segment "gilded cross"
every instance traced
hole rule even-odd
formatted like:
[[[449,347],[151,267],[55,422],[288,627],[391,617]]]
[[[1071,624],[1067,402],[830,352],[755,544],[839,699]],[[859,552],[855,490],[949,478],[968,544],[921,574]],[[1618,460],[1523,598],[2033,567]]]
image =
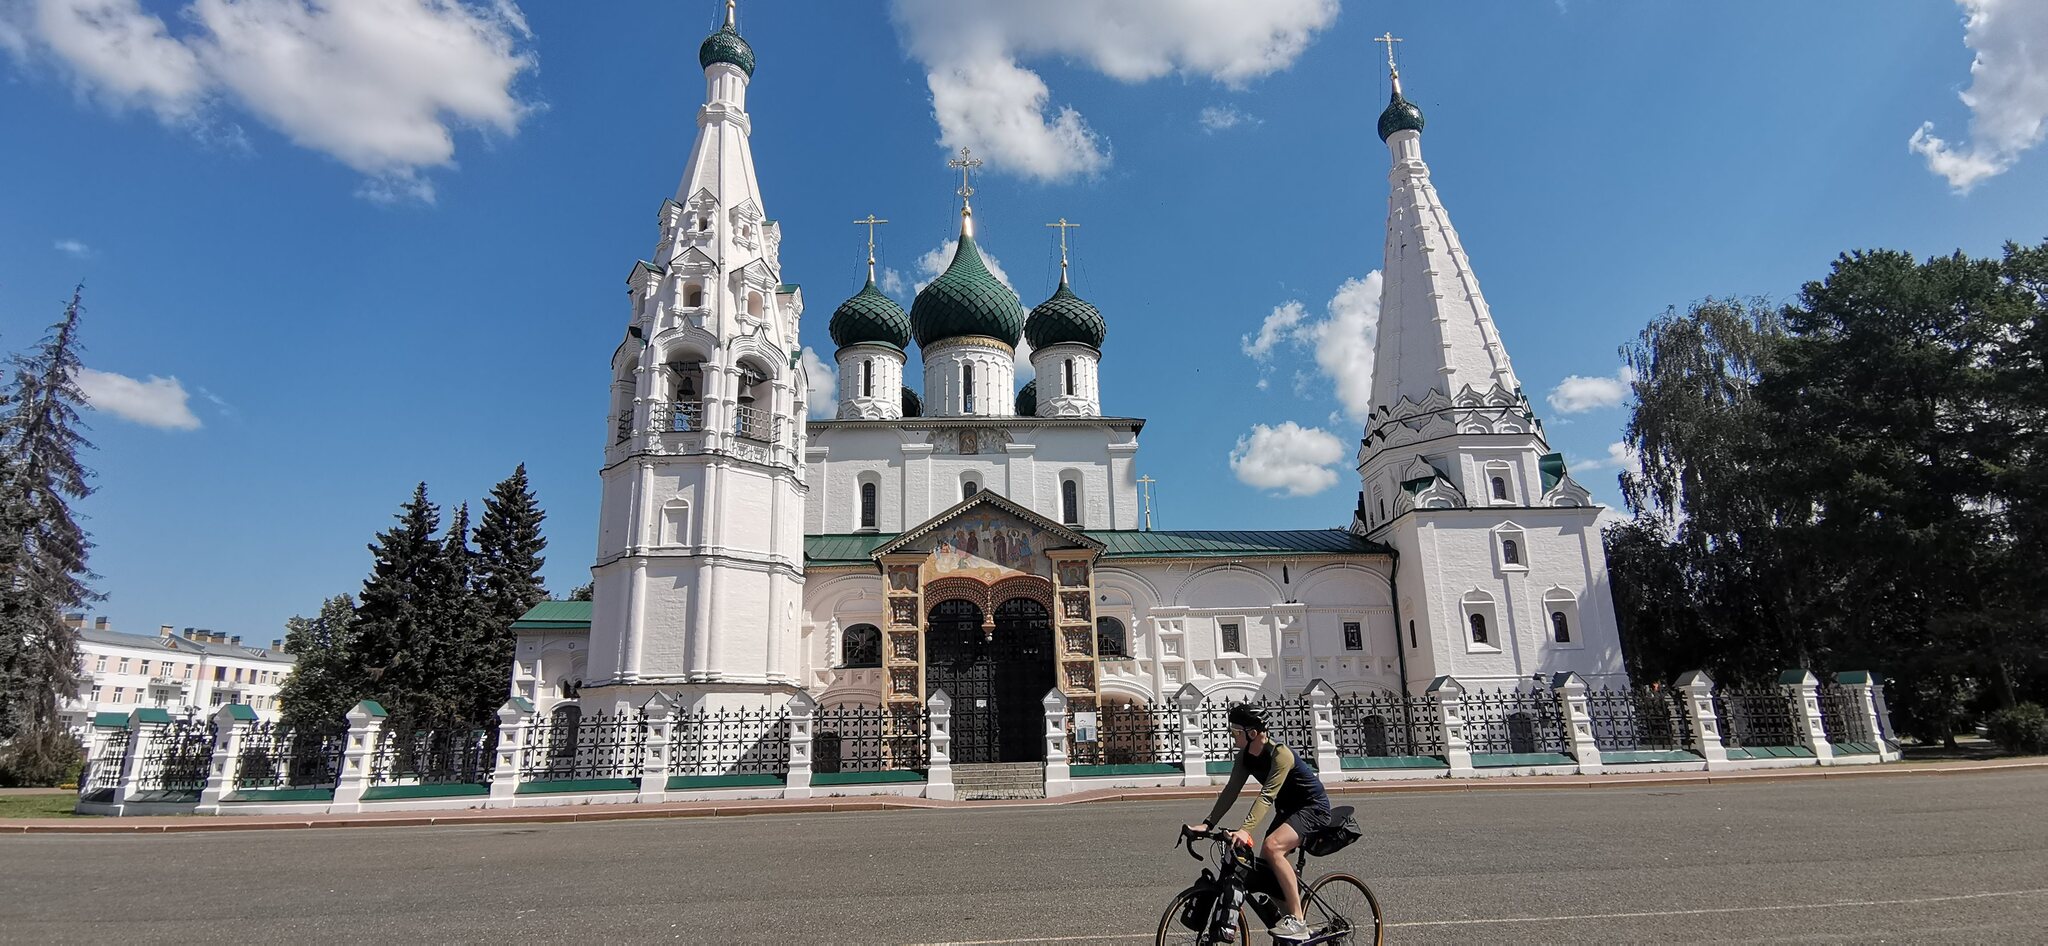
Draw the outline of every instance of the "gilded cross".
[[[963,198],[964,204],[975,192],[970,183],[970,174],[973,169],[980,167],[983,163],[980,159],[974,158],[968,148],[963,147],[960,152],[961,157],[948,162],[949,167],[961,170],[963,182],[961,187],[956,193]]]
[[[865,225],[868,229],[868,262],[871,267],[875,264],[875,226],[890,223],[885,219],[879,219],[870,213],[865,219],[853,221],[854,225]]]
[[[1068,266],[1067,230],[1079,227],[1078,223],[1070,223],[1063,217],[1055,223],[1044,224],[1050,228],[1058,228],[1060,232],[1061,260],[1062,272],[1064,273]]]
[[[1137,481],[1143,492],[1145,523],[1145,531],[1152,531],[1152,506],[1153,502],[1152,487],[1157,481],[1148,475],[1139,477]]]
[[[1405,41],[1401,38],[1394,37],[1390,32],[1385,32],[1381,37],[1375,38],[1373,42],[1385,44],[1390,72],[1398,72],[1393,44]]]

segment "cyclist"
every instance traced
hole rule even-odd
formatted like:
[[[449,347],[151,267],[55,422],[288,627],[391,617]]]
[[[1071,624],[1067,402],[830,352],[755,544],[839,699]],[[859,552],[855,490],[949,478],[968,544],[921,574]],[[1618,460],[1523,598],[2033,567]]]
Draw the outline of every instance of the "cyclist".
[[[1286,913],[1269,931],[1274,938],[1296,940],[1312,936],[1303,919],[1303,908],[1294,868],[1287,858],[1304,838],[1330,825],[1330,800],[1314,770],[1289,747],[1270,739],[1264,714],[1249,705],[1232,706],[1227,717],[1237,754],[1227,782],[1209,816],[1201,824],[1188,826],[1192,831],[1205,832],[1229,811],[1248,776],[1257,780],[1262,788],[1241,829],[1232,832],[1233,843],[1252,848],[1252,830],[1269,809],[1275,814],[1259,852],[1277,880]]]

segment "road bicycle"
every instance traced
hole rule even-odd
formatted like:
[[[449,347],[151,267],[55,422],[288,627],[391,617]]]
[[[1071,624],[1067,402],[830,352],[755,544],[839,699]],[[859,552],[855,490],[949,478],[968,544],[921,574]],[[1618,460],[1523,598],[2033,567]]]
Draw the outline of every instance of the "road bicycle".
[[[1285,910],[1272,871],[1252,852],[1232,844],[1230,831],[1219,828],[1197,833],[1183,825],[1179,842],[1196,861],[1205,859],[1194,847],[1197,840],[1213,841],[1215,868],[1205,866],[1196,882],[1175,896],[1160,919],[1156,942],[1160,945],[1207,946],[1248,942],[1250,928],[1246,913],[1255,913],[1269,928]],[[1327,857],[1348,842],[1330,837],[1309,838],[1293,853],[1295,873],[1310,938],[1275,942],[1305,946],[1383,946],[1384,924],[1379,903],[1371,888],[1355,876],[1339,872],[1327,874],[1309,883],[1304,869],[1313,840],[1320,854]],[[1332,810],[1332,824],[1343,825],[1353,815],[1350,806]]]

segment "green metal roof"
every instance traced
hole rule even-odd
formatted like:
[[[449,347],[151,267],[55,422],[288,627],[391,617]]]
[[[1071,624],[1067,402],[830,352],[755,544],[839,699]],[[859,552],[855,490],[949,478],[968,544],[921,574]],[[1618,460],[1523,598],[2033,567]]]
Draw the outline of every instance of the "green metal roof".
[[[835,344],[841,348],[863,343],[885,344],[900,350],[908,346],[911,336],[911,321],[900,306],[878,290],[873,279],[869,278],[861,291],[841,304],[829,320],[828,331]]]
[[[126,728],[129,722],[129,717],[127,713],[99,712],[94,715],[92,725],[97,727],[110,728]]]
[[[861,533],[809,535],[805,536],[805,557],[807,566],[817,567],[872,564],[871,555],[875,549],[896,538],[898,534]]]
[[[1054,294],[1032,310],[1025,324],[1025,336],[1035,350],[1062,343],[1080,343],[1099,350],[1106,335],[1106,324],[1098,309],[1073,293],[1064,276]]]
[[[945,339],[966,336],[987,336],[1014,347],[1021,336],[1025,314],[1017,296],[988,270],[971,235],[963,233],[947,270],[916,295],[910,314],[917,345],[924,347]]]
[[[559,601],[549,600],[537,604],[512,624],[513,630],[565,629],[587,627],[591,621],[592,601]]]
[[[1383,141],[1402,130],[1422,131],[1425,123],[1421,110],[1403,97],[1397,86],[1391,96],[1390,101],[1378,120],[1378,133]]]
[[[755,57],[750,45],[742,38],[733,25],[729,23],[706,38],[700,47],[700,67],[707,69],[714,63],[721,62],[728,63],[741,69],[750,79],[755,70]]]
[[[1562,453],[1550,453],[1539,457],[1539,467],[1543,489],[1546,494],[1560,482],[1567,473],[1566,463]]]
[[[906,385],[902,389],[902,417],[920,417],[923,413],[923,402],[917,393]]]
[[[1320,530],[1258,531],[1138,531],[1134,530],[1086,531],[1086,535],[1105,544],[1102,558],[1259,557],[1326,555],[1392,555],[1392,549],[1337,529]]]
[[[1037,395],[1036,382],[1035,378],[1030,381],[1017,393],[1014,403],[1015,415],[1024,417],[1035,416],[1037,412]]]

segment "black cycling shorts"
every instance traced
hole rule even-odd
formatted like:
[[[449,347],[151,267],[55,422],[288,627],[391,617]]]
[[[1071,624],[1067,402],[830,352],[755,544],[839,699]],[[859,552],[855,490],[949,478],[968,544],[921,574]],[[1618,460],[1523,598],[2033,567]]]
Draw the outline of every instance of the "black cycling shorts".
[[[1305,840],[1314,834],[1332,825],[1331,810],[1327,808],[1310,807],[1288,812],[1277,813],[1273,822],[1274,828],[1283,823],[1293,827],[1299,839]]]

